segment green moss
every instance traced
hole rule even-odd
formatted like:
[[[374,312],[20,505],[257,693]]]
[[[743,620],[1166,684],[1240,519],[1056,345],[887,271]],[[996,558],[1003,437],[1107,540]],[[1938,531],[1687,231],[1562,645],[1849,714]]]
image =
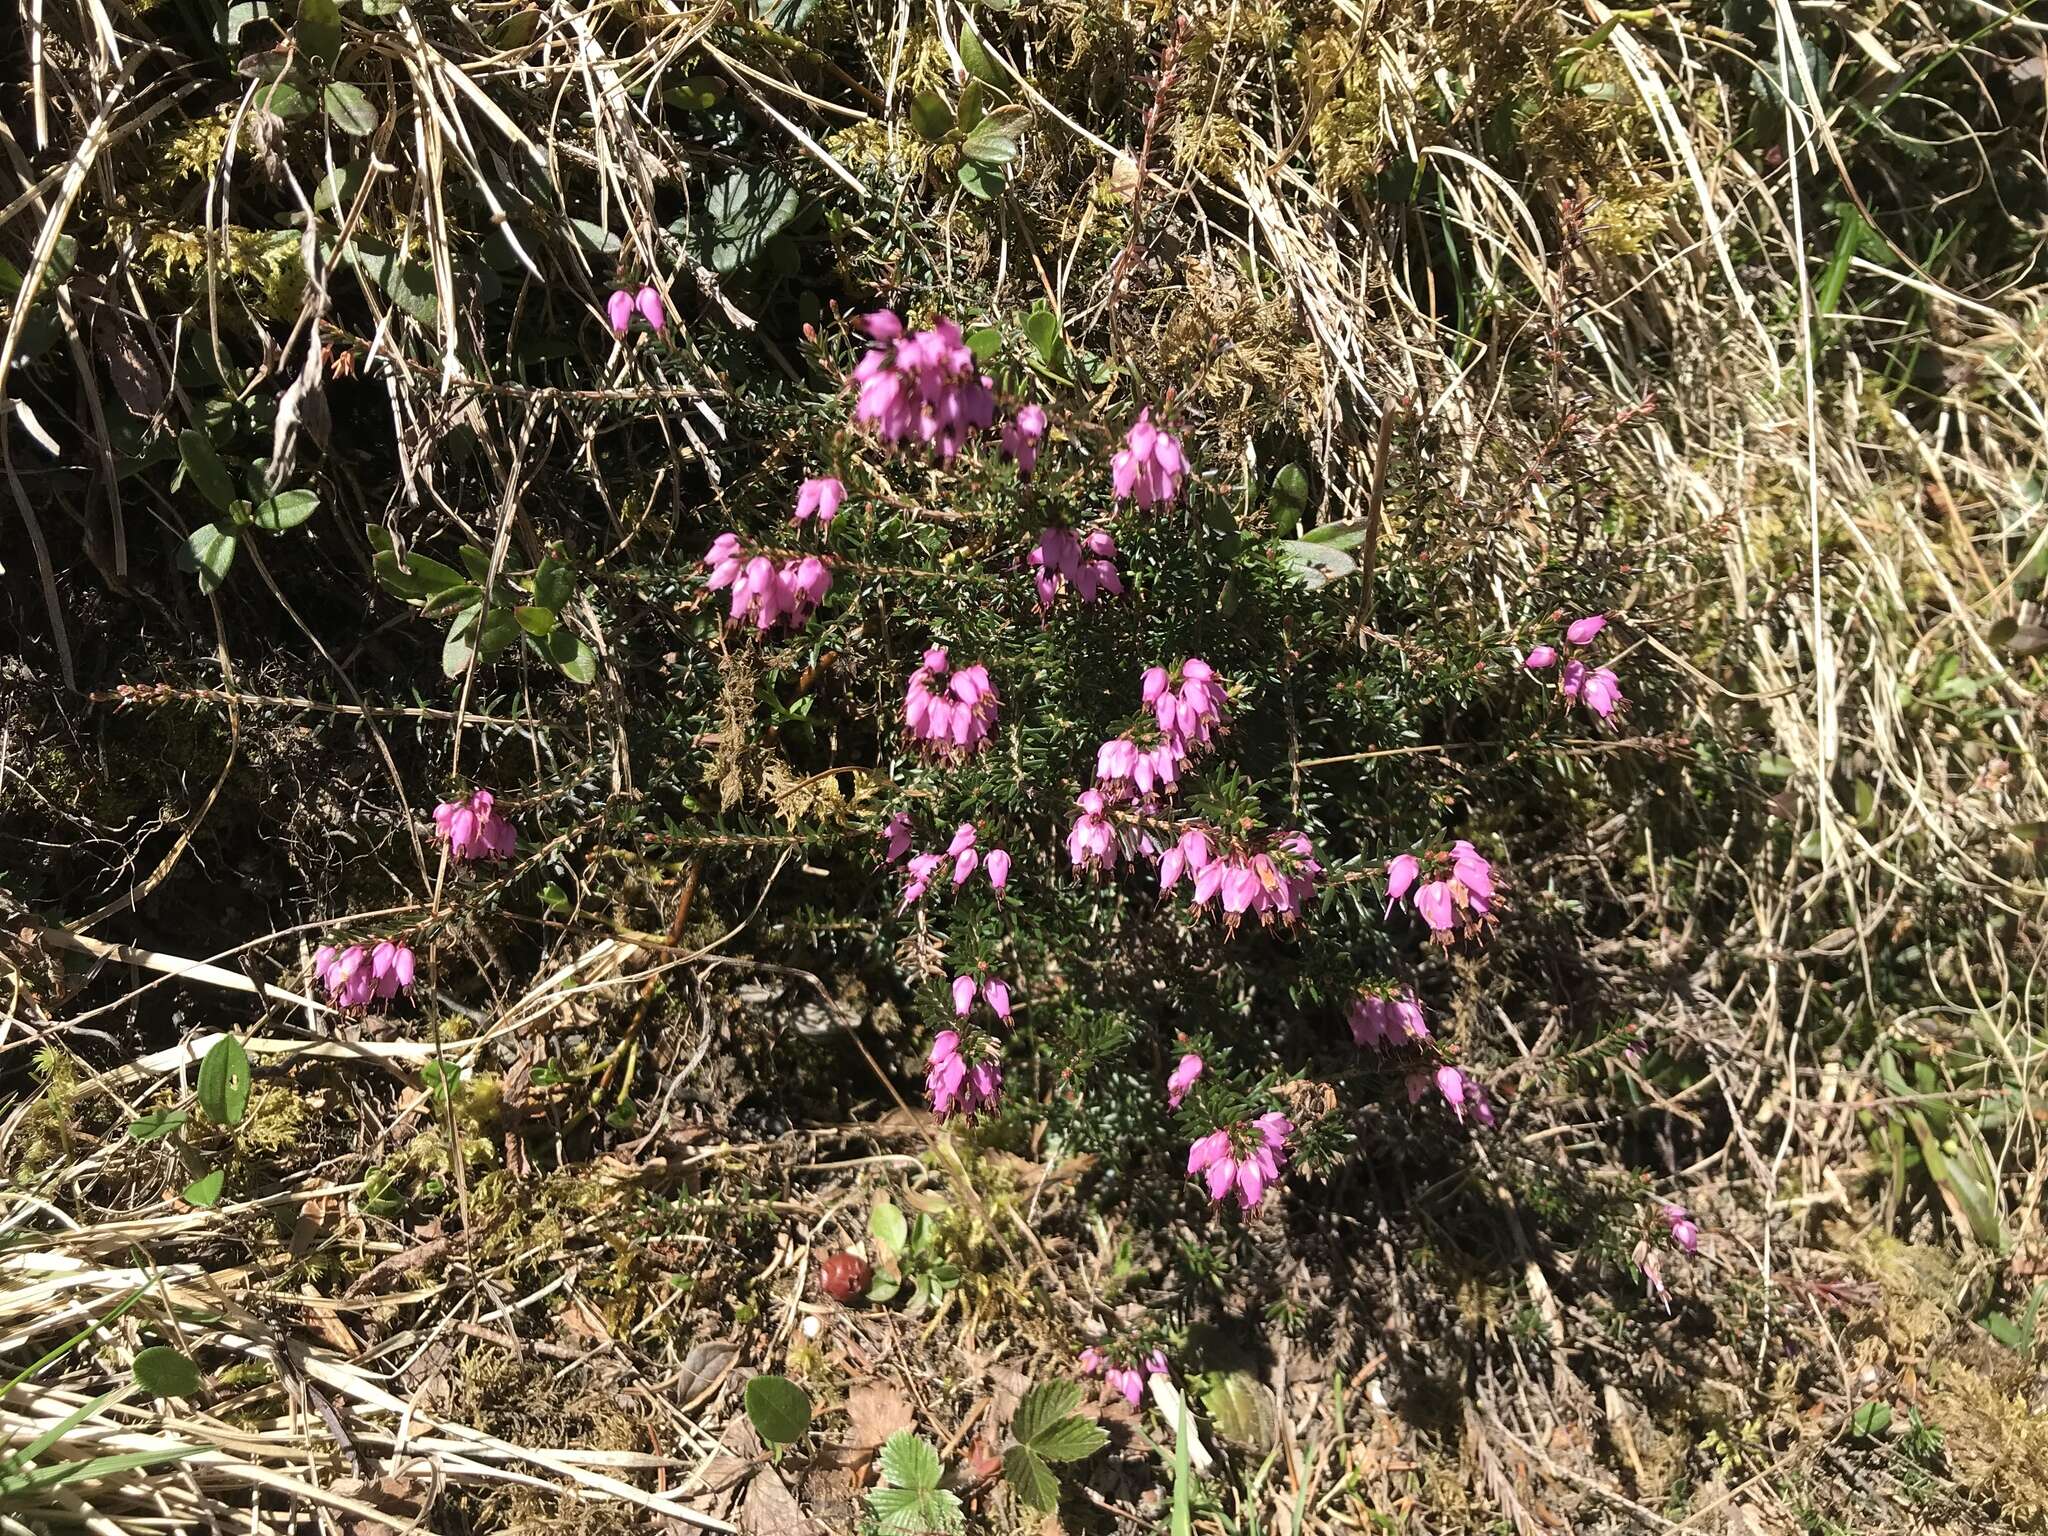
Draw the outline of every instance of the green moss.
[[[14,1141],[13,1170],[26,1179],[39,1181],[73,1156],[75,1129],[73,1106],[79,1083],[76,1060],[56,1045],[44,1045],[37,1050],[32,1067],[40,1089],[20,1118]]]

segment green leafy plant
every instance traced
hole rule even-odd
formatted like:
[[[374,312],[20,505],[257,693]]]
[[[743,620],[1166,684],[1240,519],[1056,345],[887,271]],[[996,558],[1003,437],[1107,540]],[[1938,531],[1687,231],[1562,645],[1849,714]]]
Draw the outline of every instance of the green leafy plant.
[[[1101,1425],[1078,1414],[1081,1388],[1071,1381],[1054,1381],[1035,1386],[1021,1397],[1010,1428],[1013,1442],[1002,1457],[1002,1475],[1021,1499],[1032,1507],[1049,1513],[1057,1508],[1060,1489],[1052,1465],[1084,1460],[1105,1446],[1109,1437]]]
[[[940,1486],[944,1470],[938,1452],[927,1440],[906,1429],[892,1434],[881,1449],[879,1485],[867,1494],[867,1504],[882,1536],[919,1536],[931,1532],[957,1532],[963,1528],[963,1510],[958,1496]]]
[[[518,642],[575,682],[589,684],[596,676],[596,655],[560,618],[577,591],[573,570],[553,552],[530,571],[499,571],[493,578],[490,556],[472,543],[460,546],[461,570],[411,550],[401,555],[388,530],[372,524],[366,531],[373,549],[375,576],[386,591],[419,609],[422,617],[450,617],[442,652],[443,672],[457,678],[473,663],[490,663]]]
[[[1031,118],[1026,108],[1013,104],[988,106],[989,81],[975,75],[964,86],[957,107],[935,91],[921,92],[910,104],[911,129],[936,147],[938,161],[951,167],[960,186],[978,199],[991,200],[1002,193],[1008,166],[1016,159]],[[981,55],[990,74],[1000,73],[1000,67],[982,50]]]
[[[2033,1358],[2041,1347],[2042,1337],[2039,1329],[2044,1302],[2048,1300],[2048,1280],[2037,1285],[2017,1318],[1997,1309],[1987,1312],[1982,1319],[1982,1325],[1999,1343],[2029,1359]]]
[[[215,1128],[232,1129],[244,1120],[252,1088],[252,1071],[247,1052],[238,1039],[230,1035],[217,1040],[201,1061],[195,1095],[200,1111]],[[162,1140],[175,1134],[181,1134],[180,1153],[195,1176],[181,1191],[181,1198],[189,1205],[205,1208],[217,1204],[225,1188],[226,1170],[207,1166],[202,1146],[192,1140],[190,1113],[184,1108],[166,1107],[152,1111],[130,1123],[126,1131],[131,1140],[142,1143]]]
[[[870,1211],[869,1230],[877,1249],[876,1271],[866,1296],[870,1301],[889,1302],[908,1292],[907,1309],[917,1313],[933,1306],[962,1282],[961,1270],[940,1251],[937,1225],[924,1212],[908,1218],[893,1202],[878,1200]]]
[[[196,576],[202,593],[210,595],[221,588],[250,529],[280,534],[307,522],[320,508],[319,496],[311,490],[278,488],[270,483],[268,460],[258,459],[248,466],[239,485],[208,432],[194,426],[179,433],[180,473],[184,482],[193,486],[218,515],[188,536],[178,553],[178,565]]]

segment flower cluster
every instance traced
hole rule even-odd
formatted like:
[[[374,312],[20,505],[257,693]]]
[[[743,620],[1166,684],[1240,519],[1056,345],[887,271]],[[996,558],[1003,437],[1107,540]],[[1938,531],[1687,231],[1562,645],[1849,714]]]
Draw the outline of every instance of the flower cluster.
[[[1116,830],[1106,817],[1107,802],[1099,791],[1092,788],[1083,792],[1076,801],[1081,813],[1071,827],[1066,843],[1071,863],[1076,870],[1090,869],[1104,873],[1114,867],[1119,852]]]
[[[1223,1127],[1196,1141],[1190,1148],[1187,1166],[1189,1177],[1203,1176],[1212,1202],[1222,1203],[1234,1190],[1241,1208],[1249,1210],[1258,1206],[1267,1187],[1277,1179],[1279,1167],[1286,1157],[1286,1142],[1294,1127],[1284,1115],[1276,1111],[1260,1115],[1255,1121]]]
[[[1190,1052],[1183,1055],[1168,1079],[1167,1083],[1169,1108],[1178,1109],[1188,1093],[1204,1071],[1205,1064],[1202,1055]]]
[[[1178,494],[1187,471],[1187,461],[1177,438],[1152,424],[1148,407],[1128,431],[1124,447],[1113,456],[1112,467],[1115,498],[1119,500],[1133,500],[1139,508],[1170,505]]]
[[[1455,932],[1477,933],[1490,921],[1495,895],[1490,863],[1467,841],[1459,839],[1448,853],[1436,853],[1427,867],[1413,854],[1398,855],[1387,866],[1388,910],[1406,897],[1436,937],[1448,943]]]
[[[844,484],[835,477],[812,477],[803,481],[799,488],[792,520],[801,525],[816,516],[821,527],[828,527],[844,503],[846,492]]]
[[[1575,658],[1565,660],[1560,676],[1560,691],[1567,700],[1578,703],[1602,720],[1609,719],[1624,703],[1617,675],[1607,667],[1590,667],[1586,661]],[[1582,648],[1591,644],[1606,627],[1608,621],[1603,613],[1581,617],[1566,628],[1566,645]],[[1556,647],[1544,643],[1533,648],[1522,665],[1532,672],[1545,670],[1558,663],[1560,653]]]
[[[970,1116],[992,1105],[1001,1090],[1002,1074],[1000,1064],[989,1056],[971,1063],[964,1050],[961,1033],[950,1029],[939,1032],[928,1056],[927,1091],[934,1115],[943,1120],[955,1114]]]
[[[1220,726],[1226,698],[1225,688],[1207,662],[1190,656],[1171,671],[1158,665],[1147,669],[1141,676],[1141,693],[1145,706],[1153,713],[1160,732],[1184,761],[1195,747],[1212,745],[1215,730]]]
[[[991,849],[984,857],[976,846],[979,831],[973,823],[961,823],[945,852],[913,855],[905,866],[905,884],[898,910],[903,911],[924,898],[933,882],[943,873],[950,873],[950,884],[958,890],[978,868],[984,871],[992,889],[1000,896],[1007,884],[1012,861],[1008,852],[1001,848]],[[893,863],[909,851],[912,833],[909,816],[898,812],[885,827],[885,862]]]
[[[1004,455],[1015,461],[1021,474],[1030,474],[1035,468],[1041,444],[1047,432],[1049,424],[1046,412],[1033,402],[1019,408],[1012,419],[1004,424],[1000,434],[1001,449]]]
[[[731,589],[728,623],[738,624],[750,618],[762,634],[781,622],[798,629],[808,621],[832,586],[830,566],[814,555],[777,561],[759,553],[749,555],[736,534],[726,531],[715,540],[703,560],[710,572],[706,585],[712,590]]]
[[[459,861],[507,858],[516,850],[516,833],[510,823],[497,811],[491,791],[480,789],[467,796],[438,804],[433,814],[437,839],[447,845],[450,856]]]
[[[313,965],[315,975],[326,990],[331,1005],[344,1009],[366,1008],[372,1001],[388,1001],[412,986],[415,975],[415,959],[411,948],[402,942],[387,939],[368,949],[363,944],[351,944],[341,948],[324,944],[315,953]]]
[[[991,977],[978,979],[964,974],[955,978],[951,985],[951,996],[956,1016],[965,1019],[969,1015],[977,995],[986,1003],[992,1012],[1007,1024],[1011,1021],[1011,1003],[1009,987],[1002,979]]]
[[[1347,1005],[1347,1019],[1355,1044],[1361,1048],[1391,1048],[1430,1041],[1431,1035],[1418,1000],[1412,992],[1404,992],[1396,996],[1364,995],[1353,998]]]
[[[922,664],[912,675],[905,690],[904,723],[909,734],[940,757],[965,757],[982,748],[1001,703],[984,666],[978,664],[956,669],[951,668],[946,647],[933,647],[924,653]]]
[[[1495,1125],[1495,1116],[1489,1096],[1478,1082],[1455,1066],[1445,1064],[1437,1067],[1433,1073],[1414,1073],[1407,1080],[1407,1092],[1410,1104],[1418,1104],[1434,1087],[1456,1119],[1462,1123],[1469,1112],[1474,1122],[1489,1129]]]
[[[1037,545],[1026,556],[1042,608],[1050,610],[1063,586],[1072,588],[1084,603],[1093,602],[1100,593],[1123,596],[1124,586],[1113,562],[1118,552],[1112,534],[1099,528],[1080,538],[1070,529],[1055,526],[1042,529]]]
[[[628,332],[637,314],[655,334],[664,334],[666,322],[665,308],[659,292],[652,285],[643,285],[635,289],[619,289],[611,293],[607,301],[606,310],[611,332],[622,339]]]
[[[1178,769],[1184,756],[1171,740],[1163,738],[1148,746],[1142,746],[1126,734],[1104,742],[1098,749],[1095,772],[1096,783],[1109,799],[1117,801],[1151,795],[1156,789],[1170,792],[1177,784]]]
[[[995,404],[992,379],[980,373],[956,323],[941,317],[929,329],[906,335],[904,324],[894,312],[884,310],[864,317],[863,327],[875,343],[852,371],[856,387],[855,420],[892,446],[915,440],[936,448],[943,459],[953,459],[971,434],[993,425]]]
[[[1164,1351],[1155,1347],[1142,1361],[1142,1372],[1138,1365],[1119,1363],[1099,1347],[1089,1346],[1080,1352],[1077,1363],[1085,1374],[1103,1376],[1107,1385],[1123,1396],[1130,1407],[1136,1408],[1140,1402],[1146,1377],[1167,1374],[1170,1369]]]
[[[1658,1217],[1664,1224],[1672,1247],[1688,1255],[1697,1255],[1700,1236],[1699,1229],[1682,1206],[1663,1202],[1658,1209]],[[1647,1236],[1638,1241],[1631,1255],[1633,1261],[1642,1274],[1647,1294],[1662,1301],[1668,1313],[1670,1309],[1669,1295],[1662,1275],[1661,1256]]]
[[[1262,923],[1298,921],[1314,890],[1315,878],[1323,871],[1309,839],[1297,830],[1280,833],[1265,847],[1242,843],[1219,851],[1214,845],[1220,834],[1194,824],[1161,856],[1161,893],[1175,886],[1184,873],[1192,879],[1192,905],[1201,910],[1218,899],[1228,927],[1248,912],[1256,914]]]

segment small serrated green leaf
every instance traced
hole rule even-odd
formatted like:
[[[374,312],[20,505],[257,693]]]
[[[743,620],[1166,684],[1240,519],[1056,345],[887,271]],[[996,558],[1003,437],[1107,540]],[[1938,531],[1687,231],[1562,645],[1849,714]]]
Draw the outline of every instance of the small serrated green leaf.
[[[1039,1384],[1026,1391],[1019,1400],[1011,1425],[1011,1435],[1020,1443],[1030,1445],[1049,1428],[1072,1415],[1079,1406],[1081,1391],[1077,1383],[1062,1379]]]
[[[252,1085],[251,1065],[246,1050],[236,1036],[224,1035],[210,1048],[201,1062],[197,1080],[197,1101],[209,1119],[224,1128],[239,1125],[245,1115]]]
[[[536,605],[560,613],[567,605],[573,593],[574,573],[566,564],[549,555],[543,557],[535,573],[532,585],[532,597]]]
[[[983,119],[988,109],[987,90],[983,83],[977,79],[968,79],[961,92],[957,116],[958,127],[969,133]]]
[[[978,327],[965,335],[964,342],[975,359],[976,363],[985,366],[1000,352],[1002,339],[1000,329],[992,325]]]
[[[217,1203],[223,1191],[226,1174],[224,1169],[214,1169],[188,1184],[182,1192],[181,1197],[185,1203],[198,1208],[211,1208]]]
[[[992,201],[1002,194],[1005,178],[1002,171],[973,161],[963,161],[957,169],[956,178],[963,189],[982,201]]]
[[[1067,1462],[1081,1460],[1093,1455],[1108,1443],[1108,1432],[1098,1423],[1079,1416],[1069,1416],[1041,1430],[1029,1443],[1032,1450],[1049,1462]]]
[[[1002,1460],[1003,1476],[1017,1494],[1027,1505],[1046,1513],[1056,1511],[1059,1501],[1059,1483],[1043,1459],[1024,1445],[1014,1445],[1006,1451]]]
[[[744,1391],[745,1409],[751,1422],[764,1441],[778,1445],[792,1445],[808,1431],[812,1413],[811,1400],[801,1387],[779,1375],[766,1374],[751,1378]]]
[[[189,1398],[198,1396],[204,1383],[196,1365],[180,1351],[169,1346],[155,1346],[139,1351],[134,1357],[131,1369],[136,1384],[151,1396]]]
[[[924,1490],[936,1489],[944,1472],[937,1449],[910,1429],[895,1431],[884,1443],[880,1457],[882,1475],[891,1484],[901,1489]]]

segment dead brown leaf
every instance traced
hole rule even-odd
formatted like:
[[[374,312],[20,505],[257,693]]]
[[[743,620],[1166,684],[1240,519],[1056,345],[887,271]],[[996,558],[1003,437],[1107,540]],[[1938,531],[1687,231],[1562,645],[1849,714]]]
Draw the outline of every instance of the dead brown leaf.
[[[749,1484],[735,1523],[746,1536],[813,1536],[816,1529],[774,1467],[764,1467]]]
[[[693,1346],[683,1360],[673,1391],[673,1398],[687,1407],[722,1380],[738,1356],[737,1346],[728,1341],[706,1341]]]
[[[913,1427],[914,1419],[912,1407],[903,1393],[893,1385],[882,1381],[870,1381],[855,1387],[849,1392],[845,1406],[850,1423],[848,1443],[865,1448],[879,1447],[892,1433]]]

